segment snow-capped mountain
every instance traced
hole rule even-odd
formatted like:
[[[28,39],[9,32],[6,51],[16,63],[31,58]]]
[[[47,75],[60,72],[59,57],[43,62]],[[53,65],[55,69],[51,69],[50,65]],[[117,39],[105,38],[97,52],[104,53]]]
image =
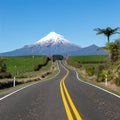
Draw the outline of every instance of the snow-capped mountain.
[[[18,55],[29,55],[33,54],[37,55],[41,54],[39,55],[52,55],[56,54],[65,55],[72,55],[72,53],[80,50],[81,49],[80,46],[77,45],[71,42],[66,39],[61,35],[54,32],[50,32],[50,33],[36,42],[30,45],[26,45],[23,47],[19,49],[12,51],[0,54],[3,55],[16,56],[16,55],[20,56]]]
[[[63,36],[54,32],[50,32],[49,34],[36,42],[31,45],[31,46],[35,46],[39,45],[44,46],[53,46],[51,47],[58,46],[63,46],[68,45],[66,46],[71,45],[75,47],[80,48],[78,45],[76,45],[73,43],[64,38]]]
[[[99,51],[96,49],[100,47],[93,45],[92,45],[85,48],[81,48],[81,47],[73,43],[66,39],[61,35],[54,32],[50,32],[50,33],[36,42],[30,45],[26,45],[23,47],[22,48],[11,51],[10,52],[0,53],[1,56],[14,56],[31,55],[31,54],[38,55],[53,55],[57,54],[62,55],[90,55],[103,54],[107,54],[102,50]]]
[[[36,42],[29,46],[27,47],[32,47],[34,52],[38,54],[42,54],[49,55],[57,54],[66,55],[76,51],[80,50],[80,47],[77,45],[71,42],[66,39],[61,35],[54,32],[50,32],[49,34]]]
[[[53,44],[53,45],[57,44],[66,43],[71,43],[61,35],[54,32],[50,32],[48,35],[39,40],[32,45],[36,45],[43,44],[41,45],[48,44]]]

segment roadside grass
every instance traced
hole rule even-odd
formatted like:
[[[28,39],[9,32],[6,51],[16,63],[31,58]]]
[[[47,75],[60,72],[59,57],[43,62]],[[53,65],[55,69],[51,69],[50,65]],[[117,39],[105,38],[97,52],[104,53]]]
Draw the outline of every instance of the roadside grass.
[[[8,70],[7,68],[7,71],[12,73],[12,77],[16,76],[14,77],[16,77],[16,81],[21,81],[22,84],[18,85],[16,85],[16,87],[21,86],[24,84],[27,85],[25,84],[29,84],[33,81],[35,82],[38,78],[41,79],[42,79],[41,76],[43,74],[46,72],[50,71],[52,69],[52,65],[53,65],[52,61],[49,61],[46,65],[41,67],[39,71],[34,71],[33,69],[33,65],[40,64],[44,64],[46,60],[47,57],[45,56],[39,56],[35,55],[33,60],[33,56],[20,56],[10,57],[12,56],[8,57],[2,57],[2,59],[6,60],[4,61],[7,66]],[[7,79],[7,78],[5,79],[0,79],[1,83],[3,81],[7,83],[10,79],[11,82],[13,78]],[[2,90],[4,91],[5,89],[9,89],[8,90],[12,88],[6,88]],[[48,76],[51,76],[49,75],[45,77],[46,80]],[[26,83],[22,81],[30,82],[28,83]],[[54,75],[52,72],[51,75],[52,77],[52,73]],[[19,72],[22,71],[21,73]],[[16,65],[16,69],[15,67]],[[1,89],[0,91],[2,91]]]
[[[22,74],[21,73],[20,79],[21,77],[24,78],[29,78],[38,76],[45,72],[50,70],[52,66],[52,62],[50,60],[47,65],[42,67],[39,71],[34,71],[26,72]]]
[[[116,94],[120,96],[120,91],[119,90],[115,90],[107,87],[105,84],[106,83],[99,83],[95,81],[92,81],[83,76],[79,73],[79,78],[83,81],[87,82],[94,85],[104,89]]]
[[[3,89],[0,90],[0,98],[5,95],[10,93],[21,88],[34,83],[36,82],[30,82],[28,83],[21,84],[14,86],[16,87],[12,87]]]
[[[94,66],[95,68],[99,65],[103,63],[102,62],[107,59],[107,56],[103,55],[99,55],[101,56],[95,55],[97,56],[70,56],[67,61],[67,64],[71,67],[77,70],[78,68],[79,70],[78,66],[78,62],[80,61],[83,69],[85,69],[88,64],[89,66],[89,64]],[[102,88],[116,94],[120,96],[120,89],[119,88],[117,89],[111,88],[107,86],[102,82],[102,83],[95,81],[90,80],[88,79],[79,72],[78,71],[79,75],[79,78],[83,81],[87,82]]]
[[[35,76],[39,75],[47,71],[50,71],[52,66],[54,65],[54,72],[53,72],[47,76],[43,79],[38,81],[34,81],[22,84],[17,85],[14,87],[7,88],[5,89],[1,89],[0,92],[0,97],[1,97],[14,91],[26,86],[31,84],[39,82],[39,81],[48,80],[56,75],[57,75],[58,71],[57,64],[56,62],[52,63],[53,62],[49,62],[46,66],[42,67],[41,70],[36,73]],[[34,73],[35,72],[31,73],[34,74]]]
[[[56,69],[57,66],[55,62],[54,63],[51,61],[49,61],[47,65],[42,67],[39,71],[26,72],[24,75],[28,78],[40,76],[41,75],[47,71],[50,71],[52,68],[52,66],[56,67],[54,69],[54,72],[46,77],[45,79],[49,77],[49,78],[53,76],[58,72],[57,67]]]
[[[25,72],[22,74],[21,74],[18,76],[16,78],[17,81],[29,80],[30,79],[38,78],[44,73],[51,70],[53,65],[52,61],[49,61],[48,64],[42,67],[41,68],[39,71],[35,71]],[[14,79],[12,78],[8,79],[4,78],[6,79],[0,79],[0,81],[4,81],[7,82],[9,80]],[[55,63],[54,62],[54,64],[55,64]]]

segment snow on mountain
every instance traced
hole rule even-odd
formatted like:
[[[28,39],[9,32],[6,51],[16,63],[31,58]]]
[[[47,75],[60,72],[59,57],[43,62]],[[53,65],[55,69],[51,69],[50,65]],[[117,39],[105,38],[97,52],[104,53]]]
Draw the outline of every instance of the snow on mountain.
[[[50,33],[36,42],[31,45],[27,46],[28,47],[30,48],[31,47],[35,53],[36,54],[41,54],[50,55],[57,54],[66,55],[71,54],[74,50],[74,52],[80,50],[80,46],[77,45],[71,42],[64,38],[65,37],[61,35],[54,32],[50,32]]]
[[[104,51],[98,51],[98,46],[93,45],[91,46],[85,47],[87,48],[82,48],[79,46],[75,44],[64,38],[65,37],[61,35],[54,32],[50,32],[50,33],[36,42],[30,45],[26,45],[23,47],[22,48],[11,51],[10,52],[0,53],[0,55],[5,56],[14,56],[31,55],[31,54],[38,55],[54,55],[56,54],[65,55],[63,56],[68,55],[89,55],[104,54]]]
[[[31,46],[35,46],[39,45],[44,46],[51,46],[60,45],[58,46],[63,45],[73,45],[80,48],[78,45],[76,45],[73,43],[64,38],[65,37],[61,35],[54,32],[50,32],[49,34],[36,42],[31,45]]]
[[[42,44],[47,44],[51,43],[56,44],[67,42],[70,42],[67,40],[61,35],[54,32],[50,32],[49,34],[41,39],[34,43],[35,45]]]
[[[71,42],[66,39],[61,35],[54,32],[50,32],[50,33],[36,42],[30,45],[26,45],[23,47],[19,49],[4,53],[0,54],[3,55],[8,55],[12,56],[16,55],[14,56],[19,55],[17,56],[22,55],[29,55],[33,54],[40,55],[38,54],[43,55],[52,55],[56,54],[65,55],[72,55],[73,52],[78,51],[81,49],[79,46]]]

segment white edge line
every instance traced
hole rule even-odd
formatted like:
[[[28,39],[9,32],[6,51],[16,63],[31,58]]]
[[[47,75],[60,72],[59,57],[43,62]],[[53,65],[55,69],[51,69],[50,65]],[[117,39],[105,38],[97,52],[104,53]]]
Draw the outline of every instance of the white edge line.
[[[78,76],[78,72],[76,71],[75,70],[77,78],[77,79],[83,83],[87,84],[94,87],[106,92],[115,96],[116,97],[120,98],[120,96],[107,90],[100,87],[87,82],[81,80]]]
[[[38,83],[39,82],[35,83],[34,83],[21,88],[15,91],[8,94],[1,98],[0,97],[0,101],[16,93],[26,88]]]
[[[28,85],[17,90],[8,94],[3,97],[0,98],[0,102],[1,101],[6,98],[20,91],[33,85],[37,84],[41,82],[45,82],[47,80],[42,80],[40,81],[39,81],[35,83]],[[50,80],[56,77],[60,72],[59,66],[57,61],[57,66],[59,71],[55,76],[49,79]]]
[[[67,67],[64,63],[65,66],[72,70],[76,72],[76,76],[79,81],[83,83],[87,84],[96,88],[108,93],[118,98],[120,98],[120,96],[107,90],[100,87],[92,84],[84,81],[79,78],[78,76],[78,72],[77,71],[72,69],[68,66]]]

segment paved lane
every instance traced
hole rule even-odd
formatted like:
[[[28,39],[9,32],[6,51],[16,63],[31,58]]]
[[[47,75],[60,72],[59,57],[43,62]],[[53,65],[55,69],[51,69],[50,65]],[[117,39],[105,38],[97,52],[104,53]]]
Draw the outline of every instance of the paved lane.
[[[110,94],[99,89],[89,85],[82,82],[77,79],[75,71],[69,69],[69,75],[65,81],[66,86],[72,99],[78,110],[83,119],[84,120],[120,120],[120,98],[118,98]]]
[[[59,85],[61,78],[65,75],[66,71],[61,67],[60,66],[61,72],[56,77],[50,80],[44,81],[27,88],[16,93],[0,101],[0,120],[66,120],[67,118],[64,108],[63,103],[61,97]]]
[[[59,63],[60,71],[60,73],[54,78],[50,80],[40,82],[36,84],[22,90],[2,100],[0,100],[0,120],[68,120],[66,119],[73,120],[120,120],[120,99],[114,96],[96,88],[87,84],[83,83],[77,79],[75,71],[69,69],[69,68],[65,69],[63,64]]]

